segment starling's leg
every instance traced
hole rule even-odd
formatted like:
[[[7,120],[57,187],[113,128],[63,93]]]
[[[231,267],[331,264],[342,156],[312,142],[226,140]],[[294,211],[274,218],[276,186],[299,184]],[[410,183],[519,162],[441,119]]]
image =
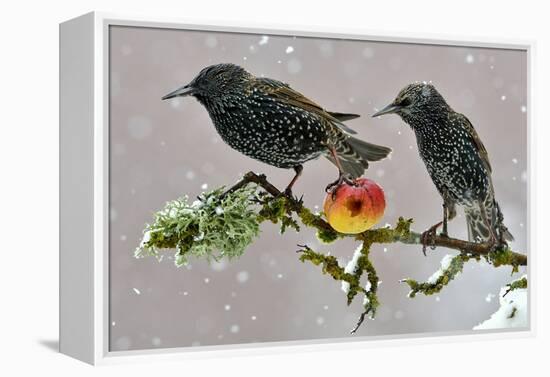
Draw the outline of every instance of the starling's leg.
[[[338,179],[331,183],[326,187],[325,191],[328,192],[332,191],[333,199],[335,198],[336,192],[337,191],[332,189],[345,182],[351,185],[355,185],[355,183],[344,173],[339,159],[335,148],[330,145],[329,150],[332,156],[339,171],[339,175]]]
[[[437,228],[443,224],[442,231],[439,235],[443,237],[448,237],[448,231],[447,227],[449,211],[448,205],[448,198],[447,200],[448,194],[445,188],[442,192],[443,204],[442,203],[443,213],[443,220],[435,224],[427,230],[421,234],[421,242],[423,247],[422,250],[424,255],[426,255],[426,249],[428,244],[432,244],[433,249],[433,239],[436,235]]]
[[[295,175],[284,191],[284,194],[290,197],[292,196],[292,188],[295,183],[300,176],[303,170],[303,166],[301,165],[297,165],[293,167],[293,168],[295,172]]]
[[[448,229],[447,225],[450,214],[451,208],[453,204],[452,200],[449,197],[448,189],[445,187],[443,187],[442,191],[443,205],[442,203],[443,211],[443,220],[442,222],[443,226],[442,231],[439,236],[448,237]]]
[[[444,237],[448,237],[448,231],[447,227],[448,217],[448,210],[447,203],[444,199],[443,206],[443,220],[442,222],[443,226],[442,231],[440,235]]]

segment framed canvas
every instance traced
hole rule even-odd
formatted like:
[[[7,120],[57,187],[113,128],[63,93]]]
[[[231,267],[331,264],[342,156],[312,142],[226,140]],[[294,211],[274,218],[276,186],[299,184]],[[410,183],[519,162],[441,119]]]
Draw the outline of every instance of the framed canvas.
[[[534,254],[530,247],[530,137],[531,43],[430,38],[352,31],[241,25],[200,25],[176,21],[91,13],[60,24],[60,352],[92,364],[137,360],[368,346],[393,343],[527,336],[534,332],[531,298]]]

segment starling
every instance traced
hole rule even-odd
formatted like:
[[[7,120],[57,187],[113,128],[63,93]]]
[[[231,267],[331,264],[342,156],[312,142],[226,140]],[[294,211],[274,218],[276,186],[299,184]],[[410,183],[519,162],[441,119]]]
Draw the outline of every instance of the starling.
[[[486,242],[504,244],[506,240],[514,239],[503,223],[503,217],[495,197],[491,175],[492,171],[487,151],[477,133],[467,117],[453,110],[432,84],[426,83],[414,83],[403,88],[393,102],[372,116],[376,117],[385,114],[395,113],[412,128],[416,136],[419,153],[431,178],[443,200],[443,221],[434,225],[426,233],[434,234],[437,227],[443,224],[442,235],[447,236],[447,222],[456,216],[456,205],[463,207],[466,216],[469,242]]]
[[[282,82],[272,79],[254,76],[241,67],[233,64],[216,64],[205,68],[188,84],[166,95],[162,99],[192,95],[206,108],[217,131],[225,142],[234,149],[250,157],[275,167],[295,170],[295,175],[284,192],[290,195],[292,187],[303,170],[303,163],[323,155],[337,166],[340,174],[338,180],[327,186],[327,190],[337,184],[361,176],[368,166],[368,162],[381,160],[391,152],[389,148],[365,142],[351,136],[355,132],[343,124],[344,121],[357,118],[356,114],[345,114],[326,111],[320,106]]]

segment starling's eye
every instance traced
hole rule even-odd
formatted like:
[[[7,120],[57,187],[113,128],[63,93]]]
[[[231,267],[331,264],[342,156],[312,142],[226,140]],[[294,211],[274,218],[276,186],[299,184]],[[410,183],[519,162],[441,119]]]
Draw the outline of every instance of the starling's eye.
[[[405,107],[410,105],[411,103],[411,102],[410,98],[406,97],[407,98],[402,99],[399,104],[400,106]]]

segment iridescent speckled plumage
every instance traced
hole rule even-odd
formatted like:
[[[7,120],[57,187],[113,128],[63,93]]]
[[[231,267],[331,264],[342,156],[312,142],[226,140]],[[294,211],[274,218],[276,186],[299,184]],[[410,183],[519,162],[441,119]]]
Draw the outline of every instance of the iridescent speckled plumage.
[[[502,242],[514,239],[502,222],[503,218],[495,198],[491,175],[492,171],[487,151],[470,121],[463,115],[454,111],[432,84],[424,83],[414,83],[403,88],[392,103],[372,116],[378,116],[390,113],[398,114],[412,129],[416,136],[420,156],[424,162],[430,176],[444,201],[444,234],[446,234],[446,221],[456,215],[456,203],[464,208],[468,227],[469,240],[477,242],[486,241]]]
[[[392,151],[388,148],[368,143],[351,136],[354,132],[341,122],[358,117],[358,115],[334,113],[329,112],[280,81],[267,78],[256,77],[235,64],[218,64],[205,68],[187,85],[167,95],[163,99],[188,95],[194,96],[207,110],[217,131],[225,142],[234,149],[252,158],[280,168],[295,169],[296,175],[287,188],[288,192],[302,171],[302,164],[320,156],[325,156],[339,167],[341,173],[345,173],[352,178],[361,176],[368,166],[368,162],[382,160]]]

